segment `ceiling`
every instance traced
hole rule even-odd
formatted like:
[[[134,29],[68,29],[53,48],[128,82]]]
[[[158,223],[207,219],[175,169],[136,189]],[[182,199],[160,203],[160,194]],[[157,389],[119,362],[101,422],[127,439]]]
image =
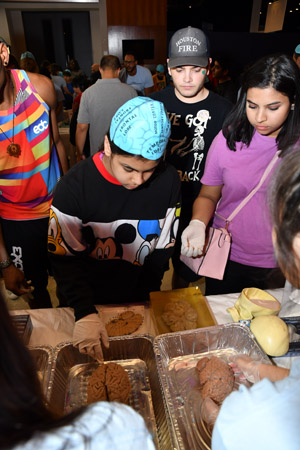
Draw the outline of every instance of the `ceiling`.
[[[168,31],[174,31],[179,28],[184,27],[189,25],[208,29],[212,31],[249,31],[251,18],[253,0],[167,0],[168,10]],[[287,4],[283,31],[300,31],[300,0],[287,0]],[[261,0],[261,11],[260,30],[264,31],[264,27],[268,5],[271,0]]]

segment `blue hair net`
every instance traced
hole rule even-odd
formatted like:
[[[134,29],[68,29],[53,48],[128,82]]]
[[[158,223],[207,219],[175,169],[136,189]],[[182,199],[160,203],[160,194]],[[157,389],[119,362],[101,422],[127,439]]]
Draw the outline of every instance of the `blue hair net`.
[[[112,119],[110,130],[110,137],[114,144],[124,151],[134,155],[139,155],[150,160],[157,160],[163,155],[170,135],[170,130],[171,126],[163,104],[161,102],[153,100],[149,98],[138,96],[128,101],[118,109]]]

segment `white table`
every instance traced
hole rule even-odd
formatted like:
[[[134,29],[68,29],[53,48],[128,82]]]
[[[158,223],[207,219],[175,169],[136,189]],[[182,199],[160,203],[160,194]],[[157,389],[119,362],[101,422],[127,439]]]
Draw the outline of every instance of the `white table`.
[[[71,341],[72,339],[74,324],[75,323],[73,309],[66,307],[67,308],[35,309],[18,310],[10,311],[11,315],[29,314],[32,322],[32,331],[28,345],[32,346],[49,345],[54,347],[60,343],[63,342]],[[149,309],[145,307],[144,310],[144,323],[139,329],[141,333],[146,334],[155,335],[155,331]],[[117,315],[124,306],[125,305],[100,306],[96,305],[97,310],[101,313],[110,310]],[[136,305],[129,309],[135,310],[136,307],[137,311],[142,306]]]
[[[234,305],[240,294],[241,293],[232,293],[234,294],[218,295],[212,296],[208,296],[207,299],[212,310],[214,314],[218,324],[223,324],[228,323],[233,321],[230,314],[226,310]],[[300,316],[300,305],[299,300],[293,301],[286,298],[287,296],[285,289],[275,289],[273,290],[268,290],[268,292],[278,300],[281,304],[281,310],[279,314],[280,317],[287,317]],[[282,367],[290,368],[292,362],[295,357],[277,357],[272,359],[275,364]]]
[[[50,345],[55,346],[62,342],[71,341],[74,324],[74,316],[72,308],[55,308],[51,309],[19,310],[11,311],[11,315],[29,314],[32,321],[33,328],[29,343],[30,346]],[[230,314],[225,310],[234,305],[240,293],[210,296],[206,297],[218,324],[222,324],[229,323],[233,321]],[[293,301],[288,301],[283,304],[280,314],[281,317],[300,316],[300,304]],[[144,323],[142,329],[138,332],[155,335],[155,330],[149,309],[145,306],[144,315]],[[289,368],[293,359],[289,357],[283,358],[272,358],[277,365]],[[277,289],[267,291],[272,295],[282,304],[283,289]],[[115,309],[116,313],[121,305],[116,305],[109,308]],[[96,306],[98,310],[107,309],[107,307]]]
[[[228,323],[233,321],[230,314],[226,310],[234,305],[240,294],[241,293],[231,293],[233,294],[217,295],[208,296],[207,299],[218,323],[219,324],[223,324]],[[267,291],[281,303],[281,310],[279,314],[280,317],[285,317],[300,316],[300,304],[297,299],[297,301],[292,301],[283,299],[284,295],[284,289],[276,289],[272,290]]]

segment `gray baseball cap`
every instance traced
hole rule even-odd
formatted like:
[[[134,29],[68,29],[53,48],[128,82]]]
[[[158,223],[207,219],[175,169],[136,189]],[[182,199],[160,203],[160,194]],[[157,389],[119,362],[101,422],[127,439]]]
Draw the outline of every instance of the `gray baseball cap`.
[[[207,66],[209,59],[207,45],[207,38],[203,31],[197,28],[194,28],[189,26],[189,27],[181,29],[175,32],[170,41],[169,48],[169,62],[168,64],[170,68],[186,65],[190,65],[203,67]]]

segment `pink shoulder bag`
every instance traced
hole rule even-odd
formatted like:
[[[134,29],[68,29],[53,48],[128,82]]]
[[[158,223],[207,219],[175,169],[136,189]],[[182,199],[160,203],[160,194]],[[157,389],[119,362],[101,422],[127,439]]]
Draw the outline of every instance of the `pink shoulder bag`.
[[[219,228],[207,227],[207,234],[206,241],[202,255],[198,257],[188,257],[182,254],[180,258],[189,268],[199,275],[222,280],[230,251],[231,241],[231,235],[228,229],[229,224],[240,211],[249,201],[260,188],[271,171],[278,158],[278,151],[267,167],[258,184],[236,208],[227,219],[226,219],[214,212],[217,216],[222,218],[225,222],[225,228]]]

